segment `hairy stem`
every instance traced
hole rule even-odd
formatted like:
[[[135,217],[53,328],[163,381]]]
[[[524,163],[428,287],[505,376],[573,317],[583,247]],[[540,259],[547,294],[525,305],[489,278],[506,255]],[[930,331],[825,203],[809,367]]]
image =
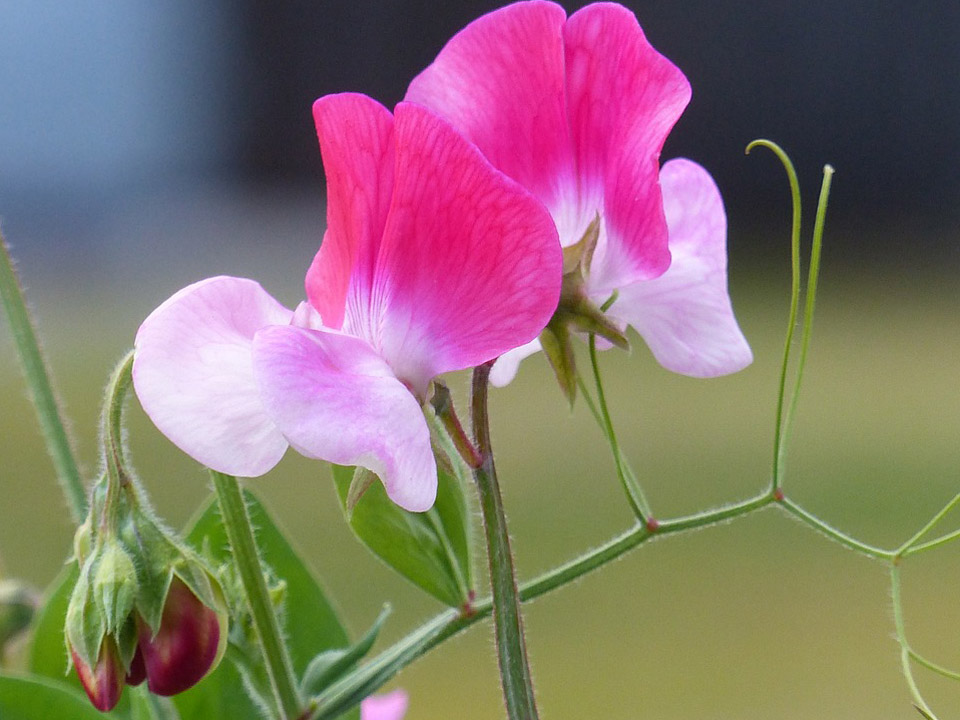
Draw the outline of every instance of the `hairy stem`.
[[[472,413],[474,434],[481,462],[474,470],[485,531],[493,604],[494,627],[500,671],[508,717],[512,720],[534,720],[538,717],[522,625],[522,615],[505,515],[494,463],[490,437],[487,403],[490,363],[476,368],[473,375]]]
[[[297,688],[297,683],[289,653],[281,635],[278,619],[269,596],[249,514],[236,478],[211,470],[210,474],[213,480],[226,532],[254,626],[263,654],[273,693],[282,714],[282,720],[293,720],[300,717],[303,707]]]
[[[596,335],[591,335],[589,339],[589,353],[597,394],[597,403],[599,411],[598,420],[608,440],[614,459],[618,478],[634,513],[643,523],[647,522],[652,516],[651,508],[639,483],[628,467],[619,445],[607,404],[600,371],[596,343]]]
[[[65,423],[52,386],[50,374],[40,349],[37,337],[6,242],[0,233],[0,298],[8,318],[24,374],[42,431],[48,452],[52,460],[73,521],[78,525],[87,514],[87,492],[80,474],[74,451],[67,433]]]

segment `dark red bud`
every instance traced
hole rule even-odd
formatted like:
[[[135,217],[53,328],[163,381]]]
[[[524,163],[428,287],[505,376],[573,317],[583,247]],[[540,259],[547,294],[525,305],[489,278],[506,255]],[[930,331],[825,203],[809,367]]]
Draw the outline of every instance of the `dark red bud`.
[[[105,639],[101,647],[101,651],[94,668],[89,667],[71,647],[71,652],[73,663],[82,684],[93,706],[103,712],[111,711],[117,704],[121,696],[124,684],[124,673],[116,647],[110,639]]]
[[[138,644],[125,680],[126,684],[132,686],[139,686],[146,678],[146,668],[142,652]]]
[[[142,654],[149,690],[158,695],[169,696],[185,691],[200,681],[210,670],[218,655],[220,636],[220,620],[216,611],[204,605],[179,578],[174,576],[163,611],[160,628],[155,637],[150,629],[142,620],[139,624],[139,650]]]

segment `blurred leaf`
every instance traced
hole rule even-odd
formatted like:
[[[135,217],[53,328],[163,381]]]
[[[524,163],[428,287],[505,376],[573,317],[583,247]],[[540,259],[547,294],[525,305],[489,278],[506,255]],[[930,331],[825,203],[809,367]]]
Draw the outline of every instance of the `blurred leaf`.
[[[182,720],[170,698],[150,694],[144,684],[135,688],[128,688],[131,700],[131,720]],[[203,716],[208,720],[213,720],[218,717],[223,718],[231,718],[236,716],[214,714]]]
[[[346,512],[347,500],[355,468],[332,465],[333,477],[348,523],[358,538],[376,555],[388,565],[419,587],[451,607],[458,607],[469,601],[468,594],[473,585],[467,505],[462,486],[458,480],[438,467],[438,495],[434,507],[425,513],[411,513],[394,504],[387,496],[382,483],[375,483],[364,493],[350,513]]]
[[[5,720],[39,720],[43,719],[96,720],[114,716],[116,711],[106,714],[100,712],[93,707],[82,691],[78,691],[62,683],[58,683],[42,677],[32,676],[21,676],[13,677],[0,674],[0,719]]]
[[[257,529],[257,543],[264,561],[285,584],[284,611],[281,616],[296,675],[301,678],[310,660],[325,650],[348,647],[348,635],[319,583],[261,504],[249,491],[244,491],[253,526]],[[205,720],[212,717],[235,718],[257,718],[262,713],[241,689],[243,683],[239,672],[230,660],[225,660],[213,673],[194,688],[176,697],[176,704],[184,720]],[[187,540],[194,548],[202,548],[216,562],[223,564],[232,562],[225,528],[220,518],[215,500],[211,500],[191,528]],[[355,713],[344,717],[354,718],[359,716]]]

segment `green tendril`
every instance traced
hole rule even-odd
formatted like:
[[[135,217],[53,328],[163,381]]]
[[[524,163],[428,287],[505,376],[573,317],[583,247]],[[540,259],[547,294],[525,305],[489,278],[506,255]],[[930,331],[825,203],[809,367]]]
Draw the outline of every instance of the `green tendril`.
[[[792,272],[790,308],[779,382],[776,410],[773,465],[772,470],[772,486],[774,490],[781,488],[784,460],[786,423],[784,410],[788,368],[798,316],[801,275],[800,246],[801,212],[801,198],[798,178],[792,162],[783,149],[774,142],[764,139],[756,139],[745,148],[745,153],[749,154],[755,147],[764,147],[772,151],[780,160],[787,174],[791,191],[792,209],[791,252],[791,264]]]

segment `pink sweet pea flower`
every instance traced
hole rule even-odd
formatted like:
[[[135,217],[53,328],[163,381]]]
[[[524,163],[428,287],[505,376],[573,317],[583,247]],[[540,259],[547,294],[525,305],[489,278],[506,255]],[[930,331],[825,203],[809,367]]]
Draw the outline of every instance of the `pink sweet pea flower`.
[[[598,306],[618,291],[618,299],[606,314],[617,324],[633,326],[644,338],[661,364],[678,373],[703,377],[735,372],[751,362],[753,357],[733,315],[726,284],[725,216],[719,194],[706,170],[689,161],[674,161],[660,169],[659,156],[666,137],[690,99],[690,87],[682,72],[650,46],[632,12],[614,3],[592,3],[567,18],[561,6],[540,0],[515,3],[477,19],[452,38],[431,65],[412,81],[405,99],[438,111],[478,146],[493,164],[533,192],[549,209],[565,248],[580,242],[591,223],[599,217],[599,231],[583,288],[587,297]],[[494,383],[509,383],[521,358],[540,349],[536,341],[500,360],[494,370]]]
[[[216,471],[248,477],[264,474],[278,462],[289,444],[304,455],[344,465],[362,465],[379,475],[392,501],[411,511],[425,511],[434,503],[437,479],[429,432],[421,407],[431,379],[440,374],[476,366],[534,339],[548,321],[558,302],[562,257],[554,225],[540,203],[515,182],[493,168],[476,149],[433,112],[408,103],[398,104],[394,115],[365,95],[345,94],[318,99],[313,108],[328,182],[328,229],[306,277],[307,302],[291,313],[252,280],[228,277],[211,278],[184,288],[147,317],[136,336],[133,382],[142,405],[157,427],[185,452]]]
[[[400,689],[386,694],[377,696],[369,696],[361,702],[360,711],[360,720],[402,720],[406,712],[408,704],[407,694]]]

